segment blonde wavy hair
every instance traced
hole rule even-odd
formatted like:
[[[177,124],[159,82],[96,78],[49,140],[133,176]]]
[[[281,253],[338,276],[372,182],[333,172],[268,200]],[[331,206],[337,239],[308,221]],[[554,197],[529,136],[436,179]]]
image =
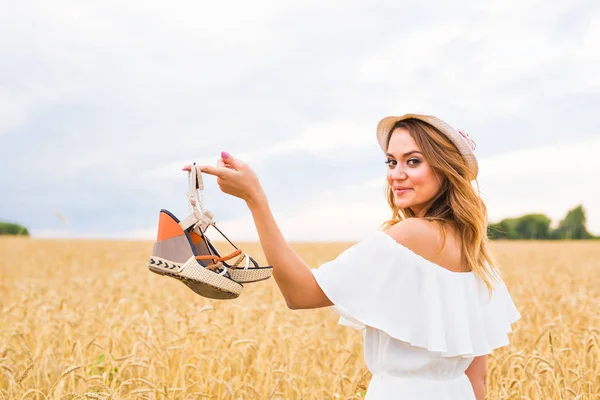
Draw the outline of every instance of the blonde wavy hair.
[[[459,234],[462,240],[462,252],[465,256],[471,270],[484,281],[491,296],[493,288],[492,281],[499,276],[498,267],[489,250],[489,239],[487,235],[487,226],[488,220],[487,209],[479,194],[478,181],[476,191],[469,179],[468,166],[456,147],[449,138],[431,125],[416,119],[406,119],[396,123],[388,133],[386,144],[387,149],[392,133],[399,128],[405,128],[417,144],[426,160],[431,166],[436,175],[442,178],[440,190],[434,197],[423,219],[439,223],[443,241],[443,249],[446,245],[446,238],[445,227],[449,225],[453,226]],[[388,203],[392,210],[392,218],[381,225],[380,229],[385,230],[397,223],[407,218],[415,217],[414,212],[408,208],[401,209],[395,205],[395,199],[393,190],[386,181],[385,189]]]

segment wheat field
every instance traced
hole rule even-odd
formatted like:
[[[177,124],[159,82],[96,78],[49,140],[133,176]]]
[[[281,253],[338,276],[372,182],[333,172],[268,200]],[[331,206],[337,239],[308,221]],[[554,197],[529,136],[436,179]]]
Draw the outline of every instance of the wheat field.
[[[371,377],[363,361],[361,332],[337,325],[337,316],[329,309],[289,310],[273,280],[245,285],[243,294],[236,300],[218,301],[199,297],[180,282],[149,272],[146,265],[152,246],[152,242],[32,239],[0,237],[0,399],[309,399],[361,399]],[[493,251],[501,266],[505,280],[522,315],[511,335],[512,345],[496,350],[490,357],[487,399],[600,399],[600,242],[493,242]],[[334,258],[352,243],[296,243],[292,245],[312,269]],[[256,243],[237,244],[262,263],[266,262]],[[232,250],[229,244],[216,243],[220,251]]]

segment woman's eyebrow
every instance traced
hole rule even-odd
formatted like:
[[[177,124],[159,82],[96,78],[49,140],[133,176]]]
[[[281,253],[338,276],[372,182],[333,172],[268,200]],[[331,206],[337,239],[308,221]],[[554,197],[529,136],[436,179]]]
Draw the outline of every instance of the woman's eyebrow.
[[[416,150],[412,150],[408,152],[407,152],[402,155],[404,157],[406,157],[414,153],[416,153],[423,154],[420,151]],[[387,156],[395,158],[391,153],[386,153],[386,157]]]

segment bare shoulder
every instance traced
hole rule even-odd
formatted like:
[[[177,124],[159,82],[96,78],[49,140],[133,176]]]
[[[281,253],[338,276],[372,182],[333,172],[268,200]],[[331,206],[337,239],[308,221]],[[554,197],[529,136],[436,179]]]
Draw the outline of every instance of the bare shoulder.
[[[387,229],[385,233],[392,237],[397,242],[423,257],[432,261],[436,259],[443,246],[442,235],[439,226],[435,223],[419,218],[408,218]]]

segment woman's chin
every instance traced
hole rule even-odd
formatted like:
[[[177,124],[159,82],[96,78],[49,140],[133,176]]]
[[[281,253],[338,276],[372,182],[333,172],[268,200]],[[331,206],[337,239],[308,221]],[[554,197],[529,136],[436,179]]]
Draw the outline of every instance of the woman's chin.
[[[398,197],[395,201],[395,205],[399,208],[402,209],[406,209],[411,207],[413,203],[404,199],[398,199]]]

